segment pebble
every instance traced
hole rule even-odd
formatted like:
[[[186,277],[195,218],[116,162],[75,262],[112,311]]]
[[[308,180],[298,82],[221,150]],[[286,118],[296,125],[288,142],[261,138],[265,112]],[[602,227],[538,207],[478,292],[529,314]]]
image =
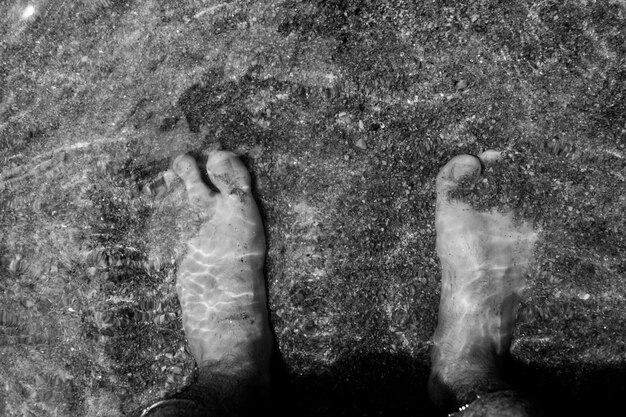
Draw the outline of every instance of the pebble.
[[[355,146],[361,149],[367,149],[367,145],[364,139],[362,138],[361,138],[356,142]]]

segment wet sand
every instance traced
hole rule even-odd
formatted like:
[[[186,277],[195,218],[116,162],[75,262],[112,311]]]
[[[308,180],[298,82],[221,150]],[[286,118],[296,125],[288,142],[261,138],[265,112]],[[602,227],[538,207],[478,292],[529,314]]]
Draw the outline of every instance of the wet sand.
[[[183,185],[172,174],[172,159],[187,151],[203,164],[208,150],[218,147],[238,152],[251,173],[268,244],[265,272],[271,321],[283,359],[286,385],[276,405],[308,415],[435,415],[426,395],[430,351],[439,300],[440,267],[435,252],[434,210],[436,173],[452,156],[497,148],[512,162],[507,170],[487,172],[487,182],[470,186],[457,196],[481,209],[515,207],[542,227],[512,345],[511,373],[522,386],[573,415],[608,409],[623,397],[625,360],[624,295],[624,136],[626,132],[624,5],[619,2],[538,4],[515,2],[508,7],[356,2],[216,3],[198,0],[185,7],[159,1],[82,0],[69,5],[57,0],[38,0],[25,18],[27,1],[7,1],[0,6],[0,380],[7,382],[0,396],[0,415],[132,415],[152,402],[185,386],[194,377],[193,358],[186,348],[174,284],[178,263],[200,223],[186,205]]]

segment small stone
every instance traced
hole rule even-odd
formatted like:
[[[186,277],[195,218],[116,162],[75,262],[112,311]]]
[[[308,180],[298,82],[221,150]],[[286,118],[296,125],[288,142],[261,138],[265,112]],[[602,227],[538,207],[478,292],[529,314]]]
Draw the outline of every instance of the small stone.
[[[58,162],[63,162],[65,161],[67,156],[65,152],[63,151],[59,151],[55,156]]]
[[[478,14],[475,14],[471,15],[470,19],[472,23],[475,23],[480,17],[480,15]]]
[[[153,196],[154,194],[154,193],[149,183],[146,183],[142,188],[142,193],[147,196]]]
[[[367,145],[364,139],[363,138],[359,138],[361,139],[357,140],[356,145],[355,143],[356,147],[357,147],[361,149],[367,149]]]
[[[456,84],[456,89],[458,90],[462,90],[466,88],[467,88],[467,81],[463,79],[460,79]]]
[[[47,314],[52,308],[53,304],[50,300],[46,299],[43,299],[39,301],[37,308],[39,312],[43,314]]]

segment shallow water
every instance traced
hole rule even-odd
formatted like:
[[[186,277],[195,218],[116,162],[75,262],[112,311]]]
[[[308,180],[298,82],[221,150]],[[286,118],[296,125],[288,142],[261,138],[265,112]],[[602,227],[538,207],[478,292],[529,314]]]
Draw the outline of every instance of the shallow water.
[[[181,185],[164,188],[173,157],[189,151],[201,162],[205,151],[219,146],[238,152],[251,172],[269,243],[266,272],[271,320],[290,381],[285,408],[296,407],[306,414],[433,414],[425,394],[430,339],[436,324],[440,269],[434,250],[434,180],[439,168],[455,154],[497,148],[511,151],[513,165],[506,180],[488,200],[504,195],[541,221],[545,231],[520,314],[513,347],[513,369],[523,385],[539,394],[547,392],[572,413],[615,403],[623,394],[624,350],[624,239],[624,163],[623,6],[618,3],[499,6],[423,4],[266,3],[193,1],[182,5],[158,1],[3,1],[2,6],[0,69],[0,343],[1,415],[92,415],[132,413],[187,384],[193,374],[193,360],[186,348],[174,286],[176,267],[199,223],[188,210]],[[21,18],[30,3],[36,10],[30,17]]]

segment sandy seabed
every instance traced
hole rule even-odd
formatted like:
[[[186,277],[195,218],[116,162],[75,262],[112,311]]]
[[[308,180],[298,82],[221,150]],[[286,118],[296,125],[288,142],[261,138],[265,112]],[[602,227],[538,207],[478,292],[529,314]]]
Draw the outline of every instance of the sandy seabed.
[[[510,367],[512,377],[551,409],[574,416],[610,410],[625,395],[624,243],[626,102],[626,10],[623,2],[454,2],[292,1],[252,2],[101,0],[10,0],[0,4],[0,370],[0,415],[97,416],[137,415],[143,407],[183,388],[194,376],[194,362],[186,348],[174,286],[176,267],[198,225],[185,205],[184,188],[170,175],[171,162],[179,153],[189,152],[202,164],[208,150],[219,147],[237,152],[250,170],[265,226],[268,246],[266,272],[271,320],[283,363],[277,398],[278,412],[308,415],[437,415],[425,396],[430,344],[439,298],[439,265],[434,249],[434,181],[439,168],[455,155],[493,148],[504,151],[508,165],[458,195],[483,209],[513,207],[543,227],[519,316]]]

